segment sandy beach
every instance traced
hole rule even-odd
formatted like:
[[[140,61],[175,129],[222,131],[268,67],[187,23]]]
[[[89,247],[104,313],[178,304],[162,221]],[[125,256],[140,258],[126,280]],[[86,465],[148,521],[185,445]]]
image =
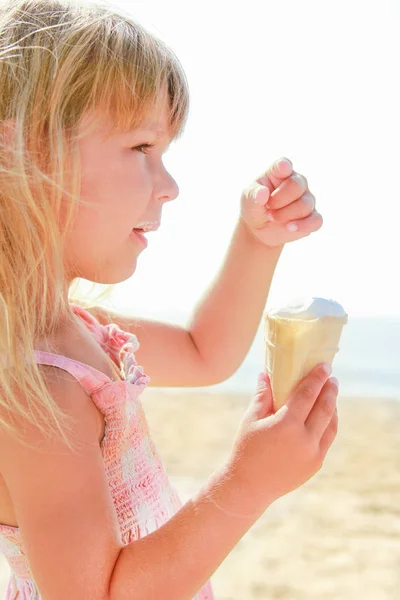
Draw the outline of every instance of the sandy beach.
[[[239,543],[212,577],[216,600],[400,600],[400,401],[339,398],[339,433],[322,470],[304,486],[273,504]],[[186,501],[228,454],[239,422],[249,400],[249,396],[216,394],[202,391],[185,393],[148,388],[142,395],[143,403],[153,435],[171,478]],[[8,564],[0,557],[0,595],[4,593],[8,575]]]

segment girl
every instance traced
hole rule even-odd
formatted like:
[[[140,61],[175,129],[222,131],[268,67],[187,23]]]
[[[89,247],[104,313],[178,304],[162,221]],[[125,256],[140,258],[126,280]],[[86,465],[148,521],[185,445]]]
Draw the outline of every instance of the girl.
[[[159,228],[164,204],[178,197],[178,187],[161,162],[169,143],[182,133],[188,110],[188,88],[179,61],[163,43],[114,6],[70,0],[8,0],[0,5],[0,153],[0,547],[11,567],[7,599],[81,600],[212,600],[210,576],[244,534],[273,501],[304,483],[319,469],[335,435],[337,386],[326,367],[319,365],[299,385],[283,408],[274,414],[268,379],[261,373],[259,387],[241,423],[230,454],[193,498],[182,507],[151,439],[139,398],[145,386],[206,386],[226,379],[237,369],[251,345],[263,311],[273,273],[284,244],[317,230],[323,224],[305,179],[294,172],[287,158],[276,162],[242,194],[240,214],[229,251],[218,278],[196,310],[189,328],[127,318],[71,297],[71,284],[80,278],[111,285],[130,278],[147,243],[143,231]]]

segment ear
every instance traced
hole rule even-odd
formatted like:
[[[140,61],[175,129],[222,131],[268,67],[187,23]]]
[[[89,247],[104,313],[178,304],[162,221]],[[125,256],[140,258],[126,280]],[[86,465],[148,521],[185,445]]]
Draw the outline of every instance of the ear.
[[[11,120],[2,120],[0,123],[0,152],[1,162],[4,164],[5,168],[11,168],[11,164],[13,161],[11,160],[13,152],[12,152],[14,144],[15,128],[15,121]]]
[[[4,152],[7,152],[7,150],[10,146],[12,147],[15,134],[16,125],[14,120],[0,120],[0,141],[1,147]]]
[[[0,120],[0,149],[4,161],[7,156],[10,160],[14,149],[14,141],[16,133],[16,123],[15,119],[10,119],[6,120]],[[37,153],[40,158],[44,149],[44,145],[37,139],[35,149],[35,153]],[[28,144],[27,138],[24,143]],[[24,132],[24,138],[25,136],[25,130]]]
[[[8,119],[10,120],[1,120],[0,123],[0,134],[1,138],[8,142],[10,142],[13,138],[15,134],[15,120]]]

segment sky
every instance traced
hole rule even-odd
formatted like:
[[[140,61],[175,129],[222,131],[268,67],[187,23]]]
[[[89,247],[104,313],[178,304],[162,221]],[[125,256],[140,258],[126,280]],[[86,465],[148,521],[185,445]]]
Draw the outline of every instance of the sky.
[[[400,235],[399,184],[400,95],[398,83],[400,52],[400,2],[395,0],[343,0],[261,1],[232,2],[227,0],[192,2],[173,0],[114,1],[172,48],[186,71],[191,95],[191,108],[185,132],[165,155],[165,163],[180,187],[179,198],[164,206],[161,229],[148,235],[149,246],[140,255],[136,271],[130,279],[118,285],[112,297],[112,306],[139,316],[181,318],[177,315],[190,315],[220,268],[239,215],[241,191],[276,159],[284,155],[291,159],[295,170],[306,176],[325,222],[321,230],[306,238],[286,245],[277,267],[266,307],[284,305],[293,298],[308,296],[331,297],[342,304],[349,316],[400,315],[399,280]]]

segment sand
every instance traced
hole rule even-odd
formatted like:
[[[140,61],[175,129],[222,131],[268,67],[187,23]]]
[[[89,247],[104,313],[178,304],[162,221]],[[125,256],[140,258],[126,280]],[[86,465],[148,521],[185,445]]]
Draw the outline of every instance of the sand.
[[[216,600],[400,600],[400,402],[381,399],[367,400],[339,398],[339,433],[321,471],[302,487],[274,503],[241,540],[212,577]],[[249,397],[199,392],[178,392],[148,388],[143,395],[143,403],[153,435],[171,478],[185,501],[228,454],[239,422],[248,403]],[[8,575],[8,564],[0,558],[0,596],[4,591]]]

